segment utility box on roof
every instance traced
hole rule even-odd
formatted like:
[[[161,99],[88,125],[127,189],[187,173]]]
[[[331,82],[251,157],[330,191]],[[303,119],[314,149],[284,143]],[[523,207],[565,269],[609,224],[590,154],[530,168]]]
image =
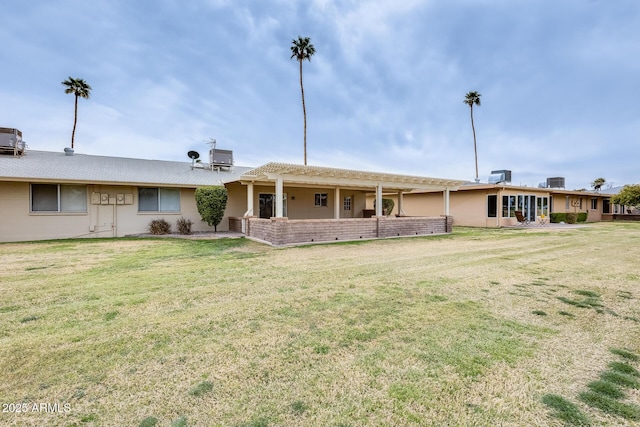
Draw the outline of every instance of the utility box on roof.
[[[233,150],[214,149],[210,149],[210,165],[220,167],[231,167],[233,164]]]
[[[12,128],[4,128],[0,127],[0,152],[4,153],[22,155],[24,151],[24,143],[22,140],[22,133],[20,130]]]

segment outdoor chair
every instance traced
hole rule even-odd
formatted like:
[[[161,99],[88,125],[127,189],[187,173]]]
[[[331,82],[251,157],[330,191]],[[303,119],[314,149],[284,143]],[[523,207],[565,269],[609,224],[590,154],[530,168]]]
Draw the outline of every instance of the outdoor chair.
[[[519,226],[526,226],[530,225],[530,220],[523,215],[522,211],[515,211],[516,218]]]

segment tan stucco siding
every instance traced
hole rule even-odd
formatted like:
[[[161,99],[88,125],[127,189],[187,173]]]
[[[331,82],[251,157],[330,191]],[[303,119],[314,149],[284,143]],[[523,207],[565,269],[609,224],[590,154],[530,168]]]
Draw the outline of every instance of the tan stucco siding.
[[[432,193],[412,194],[403,194],[403,209],[406,216],[438,216],[444,214],[444,196],[442,192],[436,192]],[[389,197],[393,199],[395,204],[392,214],[397,214],[398,204],[397,196]]]
[[[333,219],[335,215],[335,188],[325,187],[312,188],[294,187],[285,185],[282,190],[286,197],[287,210],[286,215],[289,219]],[[356,190],[340,189],[340,196],[338,201],[341,218],[347,217],[362,218],[366,203],[365,192]],[[245,202],[239,202],[237,206],[227,208],[228,216],[242,216],[247,210],[246,202],[247,194],[247,186],[234,183],[226,185],[230,195],[233,194],[233,198]],[[253,216],[260,217],[260,209],[259,204],[260,194],[275,194],[274,186],[255,185],[253,189]],[[327,206],[315,206],[315,193],[327,193]],[[343,211],[344,197],[352,197],[351,204],[351,211]]]
[[[30,213],[30,187],[28,183],[0,182],[0,223],[0,241],[6,242],[13,241],[37,240],[80,237],[88,231],[89,219],[88,213],[71,213],[67,214],[53,213]]]
[[[227,205],[225,213],[225,220],[229,217],[242,217],[248,209],[247,204],[247,187],[239,183],[235,182],[224,185],[226,186],[228,194]],[[224,218],[222,222],[225,222]]]
[[[192,231],[210,231],[214,229],[200,219],[195,202],[194,189],[180,189],[180,212],[138,212],[138,186],[128,186],[87,185],[87,211],[80,213],[52,212],[30,212],[30,183],[0,182],[0,213],[2,220],[0,224],[0,241],[21,241],[68,238],[103,237],[119,237],[147,232],[149,223],[154,219],[164,219],[170,223],[173,229],[177,231],[176,222],[181,217],[192,220]],[[109,204],[94,204],[91,200],[92,192],[108,196]],[[132,195],[132,204],[117,204],[115,201],[118,195]],[[218,228],[222,231],[227,229],[228,221],[224,221]]]

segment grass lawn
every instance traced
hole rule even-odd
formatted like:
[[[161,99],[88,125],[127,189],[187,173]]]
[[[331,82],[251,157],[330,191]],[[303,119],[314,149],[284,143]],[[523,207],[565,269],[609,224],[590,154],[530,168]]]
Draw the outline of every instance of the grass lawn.
[[[640,350],[640,224],[601,223],[570,230],[480,229],[456,228],[453,235],[275,249],[246,240],[116,239],[0,244],[0,404],[0,425],[35,426],[553,426],[576,425],[613,426],[638,425],[640,390],[634,388]],[[630,382],[616,385],[600,384],[623,374]],[[600,389],[614,394],[601,397]]]

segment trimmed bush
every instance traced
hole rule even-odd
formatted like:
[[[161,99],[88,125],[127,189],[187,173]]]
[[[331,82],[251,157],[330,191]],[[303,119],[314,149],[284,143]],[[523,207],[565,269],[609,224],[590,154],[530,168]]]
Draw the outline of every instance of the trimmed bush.
[[[209,186],[196,189],[195,196],[198,212],[200,213],[202,220],[206,222],[209,226],[214,226],[214,231],[217,231],[217,227],[223,218],[226,207],[228,197],[226,188],[222,187]]]
[[[566,213],[551,213],[550,216],[550,221],[551,223],[555,223],[566,222]]]
[[[588,214],[587,212],[572,213],[561,213],[557,212],[549,214],[550,222],[553,223],[557,223],[564,222],[570,224],[574,224],[577,222],[586,222]]]
[[[183,235],[190,235],[192,232],[192,221],[188,219],[182,217],[177,220],[177,221],[176,225],[179,233]]]
[[[158,235],[171,234],[171,226],[166,220],[162,219],[155,219],[150,222],[149,226],[149,230],[151,234]]]

